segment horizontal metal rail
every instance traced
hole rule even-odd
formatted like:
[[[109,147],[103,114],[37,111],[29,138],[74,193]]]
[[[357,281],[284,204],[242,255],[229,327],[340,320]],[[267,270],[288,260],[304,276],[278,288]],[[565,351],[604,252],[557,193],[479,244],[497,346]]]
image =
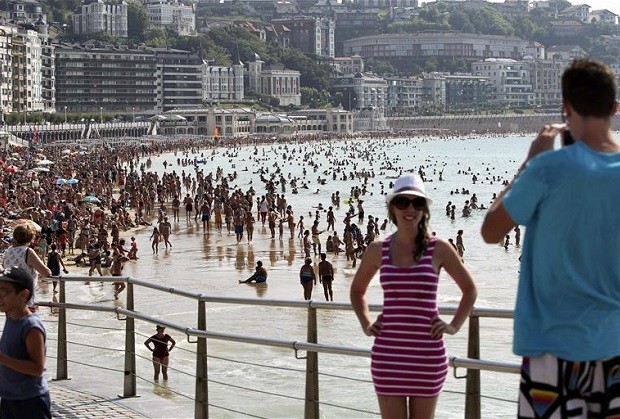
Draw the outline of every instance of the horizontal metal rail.
[[[310,300],[306,301],[294,300],[268,299],[259,299],[235,297],[228,297],[209,295],[154,283],[150,281],[142,280],[131,277],[105,276],[98,277],[86,276],[64,276],[48,277],[47,281],[55,280],[63,282],[80,282],[96,280],[102,282],[125,282],[160,291],[200,301],[216,303],[250,305],[259,306],[302,308],[313,308],[325,310],[353,310],[352,306],[347,303],[337,303],[331,302]],[[473,308],[471,315],[477,317],[496,318],[513,319],[513,310],[507,309],[485,308]],[[456,311],[456,307],[438,306],[439,313],[453,315]],[[384,307],[380,304],[369,304],[369,310],[375,312],[381,312]]]
[[[115,313],[120,320],[123,316],[165,326],[183,333],[188,337],[188,342],[196,343],[189,338],[198,337],[276,347],[291,349],[295,351],[303,350],[310,352],[366,357],[370,357],[371,351],[365,348],[349,347],[319,344],[302,341],[271,339],[238,334],[215,332],[203,330],[151,316],[140,312],[119,307],[115,308],[86,304],[62,303],[40,302],[39,306],[58,308]],[[461,357],[450,357],[450,364],[454,367],[508,373],[519,373],[519,364],[512,362],[503,362],[480,360]]]

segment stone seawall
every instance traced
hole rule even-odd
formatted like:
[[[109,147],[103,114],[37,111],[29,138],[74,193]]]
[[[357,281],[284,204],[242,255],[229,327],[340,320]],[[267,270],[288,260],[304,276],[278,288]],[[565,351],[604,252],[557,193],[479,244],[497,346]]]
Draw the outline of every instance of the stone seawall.
[[[560,115],[556,114],[510,115],[500,115],[478,116],[469,115],[457,116],[436,116],[414,117],[387,117],[389,128],[394,131],[420,131],[426,133],[434,132],[441,133],[459,134],[484,133],[488,132],[499,133],[534,132],[538,132],[543,125],[562,121]],[[614,130],[620,130],[620,118],[616,116],[613,123]]]

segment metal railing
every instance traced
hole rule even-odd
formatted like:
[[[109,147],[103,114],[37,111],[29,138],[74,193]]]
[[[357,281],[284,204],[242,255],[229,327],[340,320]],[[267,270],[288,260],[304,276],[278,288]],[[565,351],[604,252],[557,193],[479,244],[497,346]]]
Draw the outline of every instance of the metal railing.
[[[87,276],[60,276],[47,279],[59,281],[59,302],[39,302],[38,305],[58,309],[58,326],[56,380],[69,380],[67,337],[67,310],[83,310],[115,313],[118,318],[125,321],[124,370],[123,397],[137,397],[136,370],[136,340],[135,319],[162,325],[181,332],[187,336],[189,341],[196,344],[194,407],[194,418],[207,418],[209,414],[209,389],[207,339],[213,339],[292,349],[297,359],[306,359],[304,417],[308,419],[319,418],[319,386],[318,353],[334,354],[364,357],[370,357],[370,349],[318,344],[317,310],[353,310],[350,304],[328,302],[241,298],[213,296],[161,285],[130,277],[96,277],[99,282],[126,282],[126,307],[108,307],[92,304],[75,304],[66,302],[66,283],[90,281],[95,278]],[[218,303],[307,309],[307,341],[274,339],[229,333],[216,332],[207,330],[206,303]],[[513,310],[475,308],[469,318],[469,324],[467,358],[450,356],[449,361],[454,370],[455,378],[466,378],[466,396],[464,417],[468,419],[481,418],[480,370],[504,373],[519,373],[520,365],[515,362],[503,362],[480,360],[480,318],[497,318],[510,319],[513,315]],[[195,300],[197,304],[197,327],[180,324],[134,310],[134,286],[139,286]],[[455,314],[456,307],[439,307],[441,314]],[[370,311],[378,312],[382,311],[382,305],[370,305]],[[457,376],[457,368],[468,369],[465,376]],[[299,355],[300,350],[307,352],[304,358]]]

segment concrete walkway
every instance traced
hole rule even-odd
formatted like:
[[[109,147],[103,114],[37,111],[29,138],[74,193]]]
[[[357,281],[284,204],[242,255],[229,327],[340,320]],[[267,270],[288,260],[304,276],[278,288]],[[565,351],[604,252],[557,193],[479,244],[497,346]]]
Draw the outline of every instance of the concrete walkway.
[[[56,418],[144,418],[148,417],[118,403],[113,399],[108,399],[85,392],[72,389],[63,386],[57,382],[49,381],[48,383],[50,391],[52,416]]]

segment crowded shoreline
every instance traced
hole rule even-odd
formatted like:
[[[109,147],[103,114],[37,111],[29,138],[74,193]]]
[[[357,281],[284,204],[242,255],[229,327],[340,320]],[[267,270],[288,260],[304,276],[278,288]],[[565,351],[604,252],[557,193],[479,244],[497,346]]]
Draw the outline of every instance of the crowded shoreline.
[[[262,227],[258,235],[280,239],[299,240],[302,255],[318,257],[324,250],[332,258],[343,254],[348,268],[353,268],[367,245],[386,230],[387,219],[365,211],[366,194],[373,195],[369,183],[386,174],[360,169],[353,155],[358,154],[360,166],[373,155],[367,149],[383,141],[402,140],[416,142],[465,139],[459,135],[400,137],[376,133],[352,138],[299,137],[289,142],[275,142],[270,138],[252,138],[252,143],[215,144],[207,139],[174,138],[118,148],[107,146],[90,149],[52,146],[33,149],[14,147],[3,154],[3,186],[0,198],[3,202],[4,248],[10,246],[12,228],[20,224],[29,224],[37,234],[30,244],[43,263],[47,262],[53,244],[70,273],[94,275],[121,275],[124,263],[139,258],[134,235],[144,228],[153,229],[149,249],[141,246],[141,255],[171,247],[172,223],[190,219],[207,234],[234,235],[237,244],[252,243],[255,228]],[[244,188],[233,187],[239,168],[235,158],[241,148],[253,147],[257,165],[262,160],[256,147],[263,146],[282,153],[282,162],[293,159],[294,153],[309,145],[328,158],[332,142],[344,142],[351,150],[351,161],[334,163],[332,171],[326,170],[315,181],[309,178],[319,171],[318,155],[306,154],[307,176],[292,178],[276,165],[275,173],[267,167],[255,166],[255,174],[260,183]],[[329,182],[359,179],[361,186],[326,197],[321,194],[319,187]],[[228,157],[230,166],[207,174],[199,167],[218,153]],[[165,163],[168,169],[161,176],[151,170],[151,157],[173,152],[177,160]],[[317,195],[315,208],[301,208],[295,204],[295,195],[310,188]],[[474,209],[485,209],[484,204],[478,204],[475,192],[467,208],[446,207],[446,215],[453,218]],[[387,163],[384,171],[403,171],[402,163],[396,164]],[[458,234],[455,245],[462,256],[462,238]],[[441,181],[441,175],[434,172],[427,177]],[[347,210],[343,219],[338,212],[341,208]],[[122,291],[120,284],[115,292],[116,299]],[[342,165],[351,165],[352,171],[344,170]],[[470,193],[465,188],[454,192]],[[488,134],[496,138],[502,134]]]

